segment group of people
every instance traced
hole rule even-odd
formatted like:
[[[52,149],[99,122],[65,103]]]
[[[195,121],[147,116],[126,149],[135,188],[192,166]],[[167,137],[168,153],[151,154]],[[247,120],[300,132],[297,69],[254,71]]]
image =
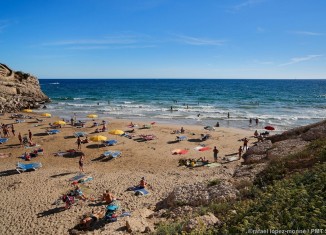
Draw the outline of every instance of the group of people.
[[[9,137],[10,137],[10,130],[11,128],[12,135],[15,136],[15,131],[14,126],[12,123],[11,125],[7,124],[2,124],[1,127],[3,135],[4,138]],[[0,130],[0,137],[2,137],[1,132]]]

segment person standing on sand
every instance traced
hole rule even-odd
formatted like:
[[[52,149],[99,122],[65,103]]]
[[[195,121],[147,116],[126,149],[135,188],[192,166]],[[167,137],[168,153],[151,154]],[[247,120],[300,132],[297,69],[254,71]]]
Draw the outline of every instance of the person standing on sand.
[[[243,150],[247,150],[248,148],[248,144],[249,140],[245,137],[243,140]]]
[[[240,146],[238,150],[239,156],[239,161],[241,159],[242,153],[242,146]]]
[[[28,130],[29,140],[32,141],[32,137],[33,135],[31,131],[32,130]]]
[[[15,136],[15,131],[13,123],[11,127],[13,136]]]
[[[78,136],[77,141],[77,149],[80,150],[81,150],[81,141],[80,136]]]
[[[84,166],[85,155],[82,153],[79,160],[79,168],[81,172],[84,172],[83,166]]]
[[[215,145],[213,151],[214,158],[214,162],[217,162],[218,155],[219,151]]]
[[[22,137],[20,132],[19,131],[18,137],[21,147],[22,145],[23,141],[22,143]]]

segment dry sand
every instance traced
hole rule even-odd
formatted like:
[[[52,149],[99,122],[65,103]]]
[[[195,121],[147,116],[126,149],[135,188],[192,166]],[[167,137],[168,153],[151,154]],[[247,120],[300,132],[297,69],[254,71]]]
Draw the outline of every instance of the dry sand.
[[[116,146],[98,147],[97,143],[82,144],[82,149],[86,157],[84,168],[86,173],[95,178],[83,188],[86,195],[100,196],[105,189],[110,189],[118,198],[122,198],[121,208],[133,212],[138,209],[145,208],[154,209],[157,203],[167,197],[175,186],[207,181],[219,178],[229,178],[233,175],[234,166],[241,163],[238,161],[215,168],[201,167],[191,169],[183,167],[178,167],[178,160],[182,158],[194,158],[205,157],[213,162],[213,155],[212,150],[200,152],[193,149],[201,143],[211,147],[217,146],[219,150],[219,162],[226,155],[237,153],[239,147],[242,143],[239,139],[251,136],[253,131],[218,127],[215,131],[208,131],[199,126],[184,126],[185,134],[189,139],[185,141],[175,142],[176,134],[171,134],[172,130],[180,129],[180,126],[169,125],[157,123],[150,129],[135,129],[136,139],[139,134],[154,134],[158,138],[150,141],[140,142],[124,137],[111,135],[107,132],[100,133],[110,139],[115,139],[119,141]],[[12,157],[0,158],[0,177],[1,181],[0,202],[0,234],[69,234],[69,230],[77,224],[82,215],[99,207],[98,203],[94,202],[79,203],[68,210],[62,210],[63,203],[58,207],[52,203],[71,188],[68,179],[79,173],[78,163],[79,157],[62,157],[53,155],[60,150],[77,149],[76,138],[71,137],[75,131],[86,131],[93,137],[95,128],[90,128],[93,122],[89,120],[84,128],[77,128],[67,125],[60,129],[61,133],[54,135],[49,135],[45,133],[48,123],[58,120],[58,118],[45,118],[35,114],[28,115],[44,119],[43,123],[35,123],[33,119],[25,119],[24,123],[14,124],[16,131],[16,137],[11,136],[7,143],[0,145],[0,153],[11,153]],[[45,155],[32,158],[32,162],[41,162],[43,167],[36,171],[18,174],[15,168],[17,162],[30,163],[18,158],[27,150],[20,146],[17,136],[20,131],[23,135],[28,133],[29,128],[33,134],[33,141],[40,145],[45,151]],[[107,224],[102,228],[88,233],[90,234],[125,234],[124,226],[126,221],[122,219],[118,222]],[[125,190],[129,187],[137,184],[143,175],[152,187],[149,189],[150,195],[137,197],[131,192]],[[117,120],[107,119],[109,130],[115,129],[128,130],[127,126],[131,120]],[[118,150],[122,152],[122,157],[108,161],[98,160],[99,156],[106,150]],[[177,149],[190,149],[186,155],[172,155],[170,150]],[[209,133],[213,137],[204,142],[198,142],[201,133]],[[6,124],[15,122],[6,115],[0,117],[0,122]],[[139,126],[150,123],[138,122]]]

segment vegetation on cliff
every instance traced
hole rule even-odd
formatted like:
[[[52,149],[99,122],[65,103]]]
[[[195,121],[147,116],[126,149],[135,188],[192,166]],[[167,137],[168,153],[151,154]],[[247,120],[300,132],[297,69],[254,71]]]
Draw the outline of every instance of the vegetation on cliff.
[[[326,188],[325,184],[326,180],[326,138],[313,141],[304,151],[276,160],[271,161],[265,170],[259,174],[257,176],[253,183],[247,182],[243,182],[237,186],[241,193],[239,199],[235,201],[217,203],[213,203],[208,206],[202,207],[197,212],[203,215],[211,211],[223,223],[207,231],[204,227],[199,231],[193,231],[193,234],[244,234],[254,230],[274,229],[275,230],[291,230],[326,229]],[[186,234],[182,229],[185,219],[178,222],[161,224],[157,230],[157,234]]]

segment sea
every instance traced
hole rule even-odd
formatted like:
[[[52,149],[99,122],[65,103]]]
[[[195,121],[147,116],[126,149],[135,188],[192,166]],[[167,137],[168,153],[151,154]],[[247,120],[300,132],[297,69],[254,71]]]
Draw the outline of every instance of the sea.
[[[139,121],[163,123],[169,124],[215,126],[215,125],[253,130],[263,130],[267,126],[273,126],[278,133],[296,127],[324,120],[326,116],[326,80],[296,80],[286,79],[282,80],[258,79],[39,79],[41,88],[47,96],[49,96],[52,102],[46,105],[46,109],[39,110],[39,112],[49,112],[62,118],[69,119],[75,114],[79,120],[87,120],[86,115],[96,113],[100,118],[124,119],[135,122]]]

